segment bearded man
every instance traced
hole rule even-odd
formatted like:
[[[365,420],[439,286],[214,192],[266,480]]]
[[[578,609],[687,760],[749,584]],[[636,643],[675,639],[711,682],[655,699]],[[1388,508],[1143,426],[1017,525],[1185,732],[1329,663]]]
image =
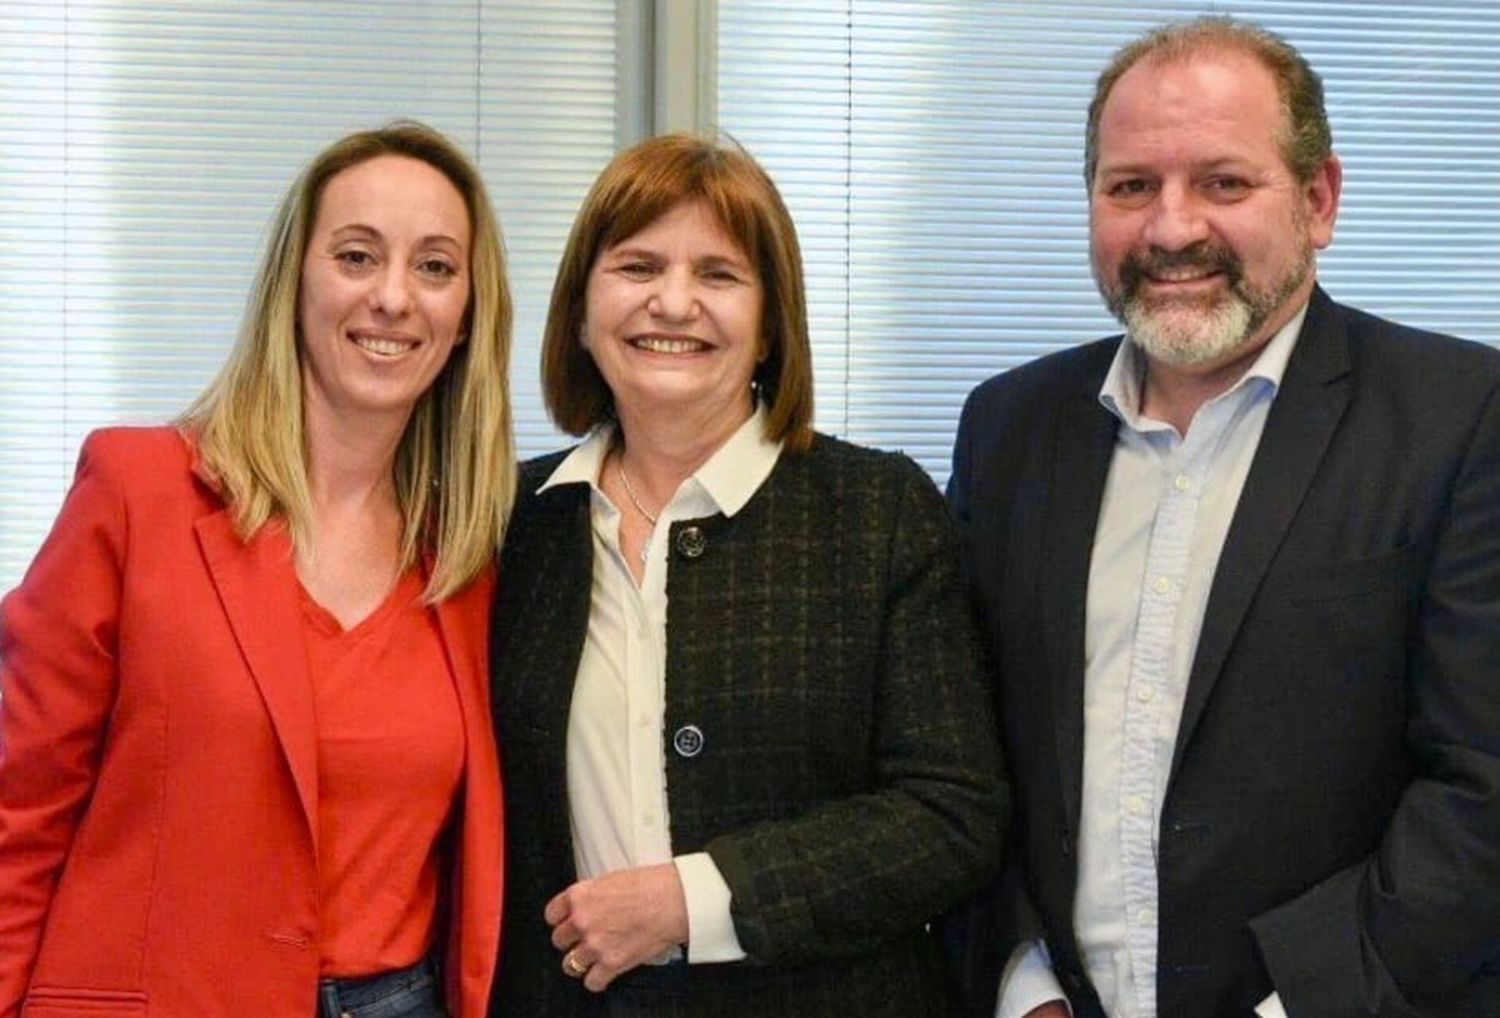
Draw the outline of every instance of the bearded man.
[[[968,933],[966,984],[970,1015],[1207,1016],[1500,1015],[1500,352],[1404,327],[1336,303],[1316,284],[1316,252],[1331,244],[1342,183],[1317,74],[1290,44],[1257,26],[1216,16],[1168,25],[1121,50],[1101,76],[1089,113],[1085,153],[1094,279],[1127,335],[1057,353],[988,381],[969,397],[958,433],[949,496],[965,534],[968,567],[994,662],[1000,722],[1016,798],[1004,878]]]

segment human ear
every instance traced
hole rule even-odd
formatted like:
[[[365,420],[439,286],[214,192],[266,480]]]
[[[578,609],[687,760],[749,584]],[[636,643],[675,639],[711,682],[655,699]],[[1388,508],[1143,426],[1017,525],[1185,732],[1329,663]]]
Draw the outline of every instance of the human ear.
[[[1308,214],[1310,240],[1317,249],[1327,248],[1332,242],[1342,186],[1342,168],[1340,160],[1331,154],[1302,188]]]

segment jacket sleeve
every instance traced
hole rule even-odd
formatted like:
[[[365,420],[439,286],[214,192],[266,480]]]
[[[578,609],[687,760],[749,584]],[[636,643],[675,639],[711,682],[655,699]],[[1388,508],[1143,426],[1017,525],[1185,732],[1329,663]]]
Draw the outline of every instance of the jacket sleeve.
[[[953,529],[940,495],[919,467],[902,457],[900,495],[891,542],[880,646],[871,697],[875,714],[872,770],[868,791],[826,802],[792,819],[725,834],[710,841],[708,850],[732,890],[732,911],[742,947],[757,961],[778,963],[860,953],[928,921],[993,873],[1006,800],[979,647],[959,574]]]
[[[1408,638],[1406,743],[1418,766],[1374,854],[1251,922],[1274,984],[1291,1016],[1399,1016],[1433,1013],[1427,1005],[1462,1000],[1482,974],[1500,973],[1500,515],[1500,390],[1492,387],[1456,474],[1445,519],[1432,547],[1424,595]]]
[[[1045,933],[1027,891],[1023,868],[1024,847],[1017,838],[1021,831],[1013,822],[1006,832],[1000,876],[945,917],[942,927],[947,975],[951,993],[962,1014],[974,1018],[993,1018],[996,1012],[996,998],[1006,964],[1018,945],[1037,942]],[[975,459],[970,445],[981,426],[975,423],[981,399],[972,393],[964,406],[956,434],[953,459],[946,495],[958,531],[961,566],[969,572],[980,558],[973,542],[972,521],[972,490]],[[999,712],[997,667],[993,654],[985,653],[987,690],[995,710]],[[979,602],[978,587],[981,577],[969,573],[966,583],[976,602],[973,609],[977,625],[982,629],[984,612]]]
[[[118,681],[115,650],[126,532],[122,499],[98,452],[99,435],[85,442],[74,483],[52,530],[20,585],[0,603],[0,899],[0,1018],[18,1016],[31,976],[53,894],[94,785]]]

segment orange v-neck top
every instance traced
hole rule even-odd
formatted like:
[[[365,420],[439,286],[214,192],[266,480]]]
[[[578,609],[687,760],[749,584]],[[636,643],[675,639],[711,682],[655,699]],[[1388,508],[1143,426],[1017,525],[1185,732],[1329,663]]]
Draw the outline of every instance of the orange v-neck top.
[[[435,612],[420,602],[425,579],[417,568],[402,577],[384,604],[347,632],[332,615],[302,591],[303,628],[315,694],[319,779],[320,966],[324,976],[355,977],[397,969],[417,963],[432,947],[443,868],[439,848],[461,780],[465,751],[462,717]]]

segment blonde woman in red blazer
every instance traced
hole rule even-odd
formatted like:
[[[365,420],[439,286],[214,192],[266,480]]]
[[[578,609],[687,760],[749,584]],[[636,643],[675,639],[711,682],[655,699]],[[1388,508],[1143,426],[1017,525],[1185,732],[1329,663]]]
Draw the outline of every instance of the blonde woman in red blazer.
[[[484,671],[493,554],[515,489],[506,378],[510,316],[498,231],[477,170],[447,139],[420,124],[400,123],[343,138],[314,159],[282,204],[244,331],[220,377],[176,427],[102,430],[89,438],[58,522],[23,581],[0,609],[0,1018],[366,1015],[477,1018],[486,1011],[497,946],[502,881],[500,791]]]

